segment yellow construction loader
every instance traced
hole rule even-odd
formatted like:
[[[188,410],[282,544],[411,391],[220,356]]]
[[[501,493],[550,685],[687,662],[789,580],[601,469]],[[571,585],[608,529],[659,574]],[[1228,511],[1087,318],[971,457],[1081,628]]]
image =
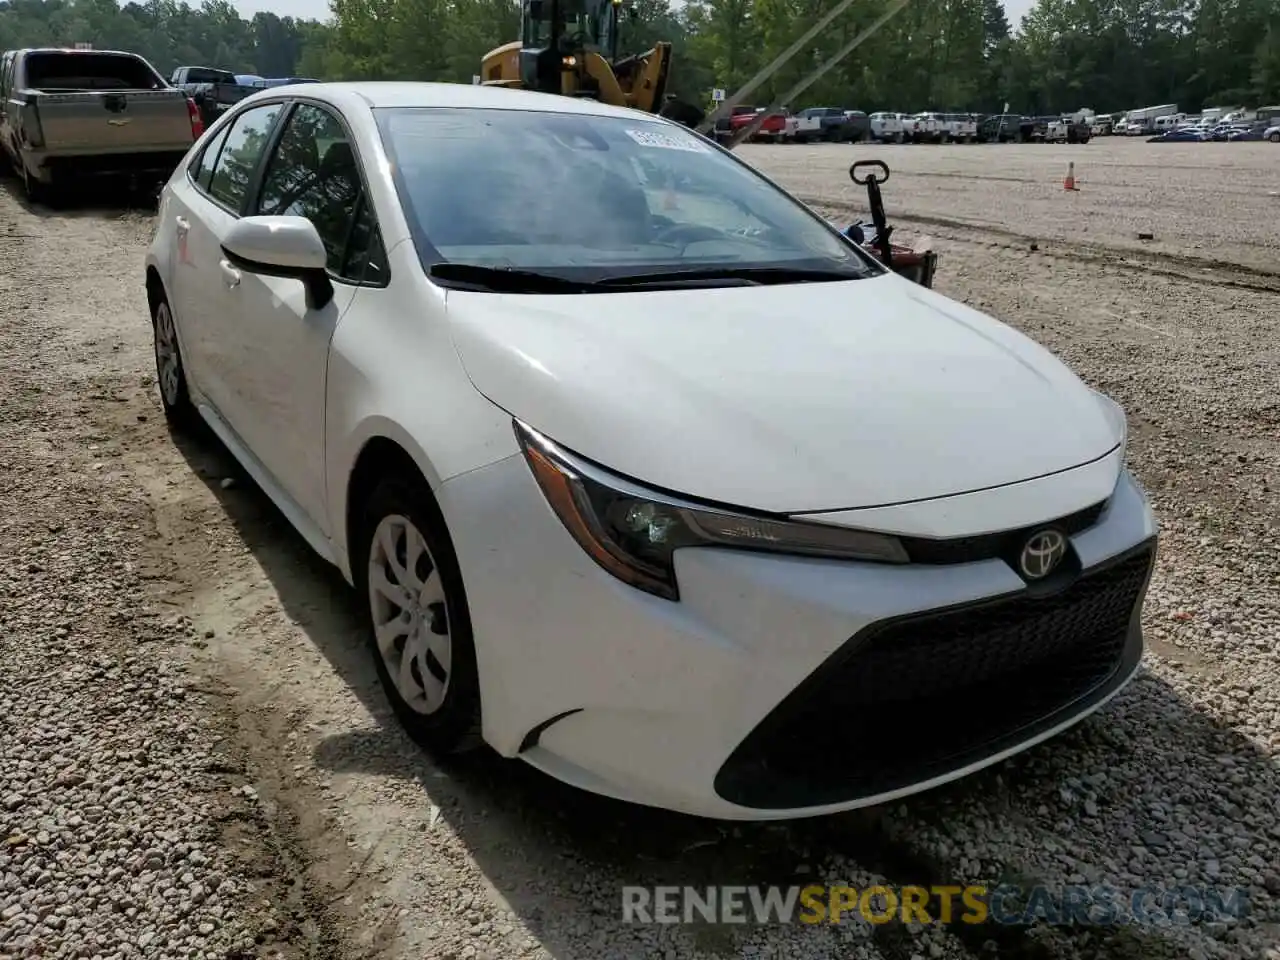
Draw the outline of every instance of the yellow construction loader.
[[[527,89],[568,96],[592,98],[610,104],[662,115],[690,127],[696,127],[706,115],[696,107],[667,95],[672,56],[671,43],[662,40],[640,55],[618,58],[619,27],[625,0],[522,0],[521,39],[493,49],[481,59],[481,84]]]

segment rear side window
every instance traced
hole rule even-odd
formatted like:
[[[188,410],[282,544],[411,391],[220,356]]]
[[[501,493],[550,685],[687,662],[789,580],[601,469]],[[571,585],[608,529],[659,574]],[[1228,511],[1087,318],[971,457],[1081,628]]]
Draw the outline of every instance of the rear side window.
[[[268,138],[283,106],[277,103],[246,110],[232,122],[212,172],[208,189],[209,196],[238,213],[242,206],[251,181],[266,147]]]
[[[208,192],[215,165],[230,128],[227,127],[217,134],[205,147],[192,165],[190,172],[193,180],[203,191]]]

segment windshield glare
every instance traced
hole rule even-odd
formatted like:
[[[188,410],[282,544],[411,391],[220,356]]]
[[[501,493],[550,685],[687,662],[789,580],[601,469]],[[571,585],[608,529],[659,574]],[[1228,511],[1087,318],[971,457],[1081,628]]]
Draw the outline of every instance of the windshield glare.
[[[879,273],[846,241],[807,210],[759,176],[683,128],[651,120],[526,111],[453,108],[396,108],[376,110],[379,127],[424,266],[450,261],[598,279],[659,270],[762,266],[841,271],[855,278]]]

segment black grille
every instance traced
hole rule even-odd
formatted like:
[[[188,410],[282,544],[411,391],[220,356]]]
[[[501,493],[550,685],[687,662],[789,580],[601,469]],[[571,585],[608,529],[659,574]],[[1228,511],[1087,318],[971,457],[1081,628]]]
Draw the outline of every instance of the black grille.
[[[1015,556],[1032,533],[1050,527],[1058,529],[1070,537],[1085,531],[1097,523],[1107,505],[1107,501],[1103,501],[1064,517],[1029,527],[966,538],[938,539],[915,537],[900,538],[912,563],[927,564],[952,564],[999,558],[1007,559]]]
[[[761,809],[837,803],[897,790],[974,763],[1054,725],[1106,692],[1141,655],[1142,642],[1137,620],[1153,560],[1153,545],[1149,543],[1101,568],[1090,570],[1061,594],[1038,598],[1021,594],[975,605],[877,623],[860,632],[775,709],[737,749],[716,777],[716,791],[728,801]]]

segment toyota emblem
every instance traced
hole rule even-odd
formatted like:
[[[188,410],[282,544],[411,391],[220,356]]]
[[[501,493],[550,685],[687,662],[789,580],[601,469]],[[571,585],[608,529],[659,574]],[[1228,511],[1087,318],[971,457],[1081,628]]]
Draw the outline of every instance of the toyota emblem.
[[[1028,580],[1038,580],[1044,578],[1056,568],[1065,556],[1067,548],[1067,539],[1060,531],[1050,529],[1037,532],[1030,536],[1023,548],[1019,558],[1019,565],[1022,573]]]

